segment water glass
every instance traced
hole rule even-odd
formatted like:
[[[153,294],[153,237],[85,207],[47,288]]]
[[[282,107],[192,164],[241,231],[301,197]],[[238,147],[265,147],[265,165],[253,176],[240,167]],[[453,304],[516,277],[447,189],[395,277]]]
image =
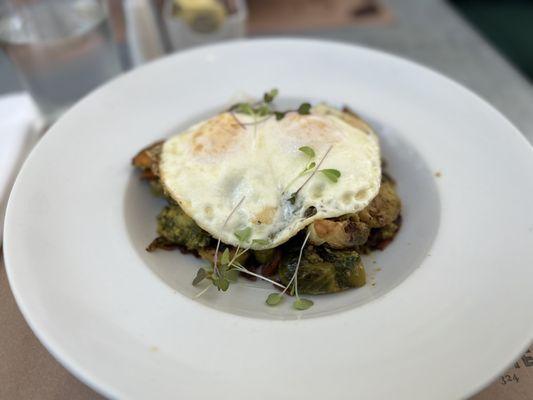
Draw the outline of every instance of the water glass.
[[[9,57],[15,66],[24,87],[31,95],[43,117],[45,124],[50,124],[75,102],[89,92],[121,71],[121,66],[108,21],[107,10],[103,2],[96,0],[5,0],[0,3],[0,47]]]

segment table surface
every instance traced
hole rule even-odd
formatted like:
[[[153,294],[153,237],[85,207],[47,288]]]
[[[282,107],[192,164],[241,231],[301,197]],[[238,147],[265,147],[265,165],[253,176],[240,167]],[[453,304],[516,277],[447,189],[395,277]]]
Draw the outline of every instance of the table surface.
[[[441,0],[382,0],[391,10],[395,20],[387,26],[350,27],[301,33],[296,36],[331,39],[378,48],[409,58],[429,66],[460,82],[479,94],[501,111],[519,128],[529,141],[533,143],[533,86],[521,75],[467,24],[448,4]],[[0,320],[4,322],[0,334],[0,398],[19,399],[37,398],[42,399],[97,399],[101,397],[74,377],[55,361],[38,341],[24,321],[16,305],[9,288],[2,259],[0,259]],[[4,58],[0,56],[0,94],[20,90],[14,71]],[[501,388],[495,384],[476,396],[472,400],[486,400],[496,398],[505,398]],[[529,398],[525,395],[516,399]]]

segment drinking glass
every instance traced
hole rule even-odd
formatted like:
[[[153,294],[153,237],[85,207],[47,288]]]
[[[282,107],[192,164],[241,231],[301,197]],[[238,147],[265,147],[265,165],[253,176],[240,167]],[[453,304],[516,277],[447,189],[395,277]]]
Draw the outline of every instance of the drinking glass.
[[[80,98],[121,71],[121,66],[108,21],[106,5],[98,0],[5,0],[0,2],[0,47],[9,57],[15,66],[23,86],[31,95],[42,115],[45,125],[52,123],[67,109]]]

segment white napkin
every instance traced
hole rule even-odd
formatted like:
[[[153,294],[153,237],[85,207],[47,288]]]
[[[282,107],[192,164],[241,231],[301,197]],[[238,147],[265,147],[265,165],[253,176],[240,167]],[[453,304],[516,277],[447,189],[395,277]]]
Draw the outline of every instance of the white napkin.
[[[24,160],[31,149],[38,139],[38,134],[35,129],[36,123],[38,116],[35,108],[28,95],[21,93],[16,93],[3,96],[0,96],[0,244],[1,246],[3,235],[3,226],[6,206],[10,191],[16,176]]]

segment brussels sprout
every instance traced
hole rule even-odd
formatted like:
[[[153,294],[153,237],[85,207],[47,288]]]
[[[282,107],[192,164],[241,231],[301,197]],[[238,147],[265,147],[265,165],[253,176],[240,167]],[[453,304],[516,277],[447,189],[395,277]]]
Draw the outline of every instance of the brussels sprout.
[[[308,230],[310,233],[310,242],[316,245],[320,245],[325,243],[329,246],[336,249],[351,249],[363,244],[367,241],[370,231],[369,227],[366,224],[359,221],[357,214],[353,214],[349,218],[343,217],[334,220],[328,219],[324,219],[318,220],[308,226]]]
[[[141,150],[132,160],[132,165],[140,169],[145,172],[150,172],[153,177],[157,177],[159,174],[159,163],[163,146],[164,141],[159,141]],[[150,177],[147,174],[146,177]]]
[[[359,255],[356,251],[340,250],[334,250],[324,247],[309,246],[304,250],[298,272],[298,291],[302,294],[318,294],[333,293],[356,287],[364,286],[366,282],[366,276],[364,268]],[[283,284],[287,285],[293,275],[297,265],[298,257],[298,252],[293,249],[284,256],[279,271],[280,278]]]
[[[384,174],[379,192],[367,207],[355,214],[351,214],[332,219],[322,219],[314,221],[308,228],[310,235],[310,243],[318,246],[323,244],[336,249],[363,249],[367,250],[376,247],[369,244],[376,242],[376,230],[383,231],[384,236],[381,240],[392,239],[399,228],[395,222],[399,217],[401,209],[401,202],[395,190],[393,181]]]
[[[197,250],[205,247],[210,243],[211,239],[210,235],[199,227],[177,204],[168,204],[160,213],[157,218],[158,224],[157,233],[166,239],[170,242],[184,246],[189,250]]]
[[[400,213],[401,207],[401,202],[394,188],[394,184],[390,179],[383,175],[379,193],[368,206],[357,214],[360,221],[366,224],[371,228],[381,228],[391,223],[396,220]]]
[[[365,254],[370,253],[371,251],[376,249],[383,250],[388,246],[396,235],[401,225],[402,220],[401,216],[398,216],[395,221],[380,228],[372,229],[367,242],[362,246],[358,247],[358,251]]]

